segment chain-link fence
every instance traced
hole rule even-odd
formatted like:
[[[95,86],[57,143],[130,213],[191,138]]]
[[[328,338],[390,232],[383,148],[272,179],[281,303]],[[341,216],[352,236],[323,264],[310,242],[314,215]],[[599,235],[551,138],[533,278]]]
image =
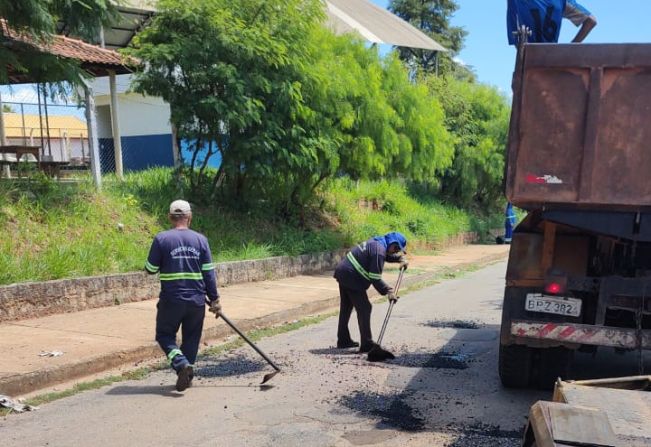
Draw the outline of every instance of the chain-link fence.
[[[13,172],[21,176],[20,168],[33,164],[26,172],[33,172],[38,169],[59,178],[63,178],[96,172],[101,175],[139,171],[161,166],[170,167],[174,165],[171,128],[169,124],[169,106],[157,99],[125,94],[120,94],[118,111],[121,148],[118,159],[113,132],[110,100],[104,92],[93,99],[95,112],[98,171],[93,170],[89,129],[85,105],[76,105],[76,99],[69,99],[69,103],[63,104],[61,99],[44,98],[35,88],[25,87],[16,92],[2,92],[2,102],[5,142],[0,152],[0,163],[3,167],[0,176],[11,176]],[[97,182],[101,182],[101,178],[93,176]]]

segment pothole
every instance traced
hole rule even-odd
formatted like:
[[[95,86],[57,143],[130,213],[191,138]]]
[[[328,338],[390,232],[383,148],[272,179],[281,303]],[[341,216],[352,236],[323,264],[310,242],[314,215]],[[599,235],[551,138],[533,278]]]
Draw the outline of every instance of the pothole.
[[[429,353],[417,353],[398,355],[396,359],[385,362],[405,367],[416,368],[451,369],[459,370],[468,368],[468,364],[469,356],[464,354],[442,351],[433,354]]]
[[[423,325],[434,328],[443,328],[466,329],[478,329],[482,326],[480,324],[474,321],[468,320],[431,320]]]

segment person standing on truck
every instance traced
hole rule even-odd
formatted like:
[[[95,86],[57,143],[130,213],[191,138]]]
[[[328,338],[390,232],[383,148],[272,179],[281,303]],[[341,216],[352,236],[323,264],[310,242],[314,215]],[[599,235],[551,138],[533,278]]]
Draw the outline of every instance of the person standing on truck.
[[[382,272],[385,261],[396,263],[400,263],[400,267],[406,269],[409,261],[405,258],[407,241],[404,235],[398,232],[391,232],[383,236],[374,237],[352,248],[336,267],[334,277],[339,282],[340,296],[340,308],[337,337],[337,348],[344,349],[360,346],[359,353],[368,353],[375,345],[372,336],[370,323],[372,307],[366,291],[372,285],[382,295],[386,295],[391,300],[397,299],[392,287],[382,280]],[[353,307],[356,311],[361,341],[361,345],[352,340],[348,326]]]
[[[192,214],[189,202],[182,200],[177,200],[171,203],[168,216],[173,229],[161,232],[154,237],[144,269],[151,274],[159,273],[161,289],[157,305],[156,328],[156,340],[166,355],[172,368],[177,372],[176,391],[183,391],[190,386],[193,378],[193,366],[198,352],[205,314],[206,296],[210,305],[210,311],[218,314],[221,309],[214,267],[207,238],[203,235],[190,229]],[[180,327],[182,331],[182,345],[177,347],[176,336]]]
[[[508,40],[510,45],[518,45],[517,33],[520,27],[525,25],[531,32],[529,43],[557,43],[559,37],[562,18],[568,19],[576,26],[581,27],[572,42],[577,43],[582,42],[597,24],[596,17],[587,9],[574,0],[507,0],[507,24]]]

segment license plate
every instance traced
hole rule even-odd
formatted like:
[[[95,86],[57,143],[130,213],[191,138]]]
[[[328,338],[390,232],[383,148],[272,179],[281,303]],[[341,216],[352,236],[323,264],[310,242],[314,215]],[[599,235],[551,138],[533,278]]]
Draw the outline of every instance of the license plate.
[[[537,293],[530,293],[526,295],[525,310],[533,312],[538,312],[554,314],[577,317],[580,316],[581,312],[582,301],[580,299],[550,296]]]

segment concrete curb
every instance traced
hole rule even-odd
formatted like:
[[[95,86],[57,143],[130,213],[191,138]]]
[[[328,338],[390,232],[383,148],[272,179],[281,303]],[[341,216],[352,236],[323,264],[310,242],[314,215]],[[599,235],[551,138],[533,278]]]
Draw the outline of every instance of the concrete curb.
[[[0,394],[12,396],[19,396],[62,383],[96,374],[130,364],[151,360],[157,358],[163,358],[157,343],[153,342],[144,346],[132,349],[104,354],[78,362],[7,377],[0,379]],[[254,329],[271,327],[309,316],[322,314],[330,310],[335,310],[339,304],[339,294],[331,297],[287,309],[254,319],[240,320],[235,322],[240,329],[245,332]],[[451,267],[442,266],[436,270],[405,278],[403,284],[403,289],[431,281]],[[222,339],[234,333],[226,324],[204,330],[203,341],[213,341]],[[459,270],[474,266],[482,267],[506,258],[508,253],[494,255],[489,255],[472,262],[457,264],[453,268]],[[383,298],[371,288],[368,293],[372,301],[378,301]]]

